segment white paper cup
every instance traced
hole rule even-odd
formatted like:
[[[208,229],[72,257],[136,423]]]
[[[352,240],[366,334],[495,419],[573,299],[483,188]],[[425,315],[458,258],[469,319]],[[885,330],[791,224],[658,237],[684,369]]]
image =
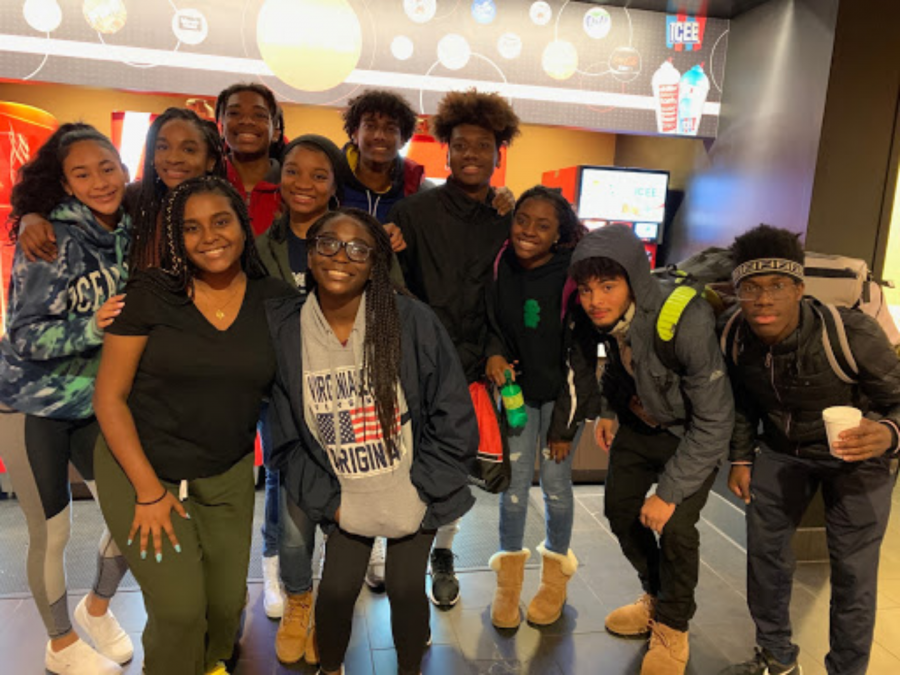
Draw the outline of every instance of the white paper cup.
[[[846,406],[837,406],[826,408],[822,413],[831,454],[836,457],[843,458],[833,449],[833,443],[837,441],[841,432],[849,429],[853,429],[859,426],[862,416],[861,411],[857,408]]]

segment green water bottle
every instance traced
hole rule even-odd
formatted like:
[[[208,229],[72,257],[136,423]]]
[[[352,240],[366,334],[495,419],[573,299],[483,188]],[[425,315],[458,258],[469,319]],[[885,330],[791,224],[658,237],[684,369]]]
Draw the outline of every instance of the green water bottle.
[[[511,374],[509,370],[505,371],[506,382],[500,389],[501,396],[506,413],[508,423],[511,428],[521,428],[526,425],[528,417],[523,395],[521,387],[511,379]]]

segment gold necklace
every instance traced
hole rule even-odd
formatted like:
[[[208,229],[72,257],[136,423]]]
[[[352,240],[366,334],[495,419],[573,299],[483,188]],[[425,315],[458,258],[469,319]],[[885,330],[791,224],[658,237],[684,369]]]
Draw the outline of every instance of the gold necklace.
[[[231,294],[225,303],[217,308],[214,307],[214,314],[217,319],[221,321],[225,318],[225,310],[231,303],[239,293],[243,284],[238,283],[236,289]],[[212,296],[207,290],[203,290],[203,294],[212,301]]]

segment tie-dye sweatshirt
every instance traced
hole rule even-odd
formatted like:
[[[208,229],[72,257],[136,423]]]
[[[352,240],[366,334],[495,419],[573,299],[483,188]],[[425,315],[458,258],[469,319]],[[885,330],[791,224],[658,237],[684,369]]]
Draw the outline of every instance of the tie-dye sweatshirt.
[[[0,341],[0,403],[27,414],[60,419],[83,419],[93,415],[92,398],[103,336],[94,319],[95,313],[106,300],[123,289],[127,275],[126,259],[131,237],[131,220],[123,214],[114,232],[106,231],[87,207],[74,198],[57,206],[49,216],[57,238],[58,256],[54,262],[28,261],[20,247],[15,252],[9,293],[6,332]]]

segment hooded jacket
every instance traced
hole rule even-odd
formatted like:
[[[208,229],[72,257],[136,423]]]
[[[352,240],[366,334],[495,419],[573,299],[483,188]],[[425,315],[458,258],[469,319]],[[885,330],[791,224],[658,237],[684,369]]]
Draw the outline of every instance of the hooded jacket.
[[[607,257],[617,262],[626,270],[635,308],[634,316],[624,338],[632,353],[633,383],[644,410],[664,428],[681,439],[678,447],[659,478],[657,495],[667,503],[678,504],[697,491],[709,475],[727,455],[734,422],[734,409],[731,389],[716,336],[713,312],[706,302],[690,302],[683,314],[676,331],[675,354],[681,367],[677,372],[666,367],[657,355],[654,338],[657,317],[666,295],[659,281],[652,276],[644,247],[629,227],[612,225],[591,232],[576,247],[572,263],[594,257]],[[573,372],[573,367],[596,366],[596,356],[582,353],[584,349],[595,349],[598,341],[607,342],[609,359],[619,359],[619,352],[610,333],[596,330],[580,307],[569,322],[570,330],[581,334],[571,336],[568,344],[569,386],[557,405],[560,415],[555,424],[569,423],[570,427],[590,406],[588,400],[580,404],[574,382],[587,380],[586,374]],[[623,384],[605,378],[599,389],[600,416],[609,419],[616,417],[610,402],[615,393],[606,389]],[[587,339],[584,331],[593,331],[594,340]]]
[[[460,518],[473,506],[475,500],[468,486],[469,466],[475,461],[479,438],[474,410],[458,360],[446,332],[429,309],[417,300],[397,295],[397,306],[400,317],[402,349],[400,380],[412,426],[413,454],[410,478],[426,507],[422,529],[433,529]],[[278,365],[268,416],[273,445],[271,467],[280,471],[288,494],[312,520],[329,532],[336,527],[334,516],[341,503],[340,485],[329,458],[307,424],[303,397],[300,317],[305,298],[299,296],[267,301],[267,316],[275,347]]]
[[[501,217],[491,205],[496,193],[490,189],[484,202],[472,199],[450,179],[444,185],[408,197],[396,205],[390,215],[390,221],[401,227],[407,246],[398,256],[408,288],[414,295],[432,308],[449,334],[460,357],[468,382],[474,382],[483,376],[487,335],[485,294],[496,255],[507,238],[512,220],[512,213]]]
[[[859,370],[858,383],[840,381],[830,364],[822,340],[822,320],[813,309],[812,300],[803,299],[800,306],[800,322],[796,330],[782,342],[771,346],[764,344],[740,316],[735,331],[737,363],[729,363],[735,395],[736,420],[730,456],[731,461],[753,462],[755,448],[760,441],[773,451],[814,459],[831,459],[822,414],[826,407],[847,405],[860,408],[869,419],[884,420],[893,424],[895,431],[900,425],[900,360],[876,320],[860,311],[837,307],[843,322],[849,347]],[[760,421],[763,426],[762,434],[758,434]]]
[[[403,198],[416,193],[421,189],[434,185],[424,179],[424,167],[412,160],[398,156],[391,171],[392,183],[386,192],[377,192],[365,186],[357,177],[355,172],[359,162],[359,152],[355,145],[348,143],[344,148],[348,169],[344,178],[344,195],[341,202],[342,206],[358,208],[365,211],[382,223],[390,223],[389,214],[394,205]]]
[[[126,260],[131,238],[131,218],[123,214],[114,232],[110,232],[101,225],[88,207],[73,198],[58,205],[49,215],[57,240],[58,256],[52,263],[39,260],[29,262],[18,246],[15,253],[9,295],[8,329],[0,342],[0,402],[18,411],[37,416],[61,419],[84,419],[93,415],[92,399],[103,336],[94,319],[95,313],[106,300],[122,291],[127,279]]]

